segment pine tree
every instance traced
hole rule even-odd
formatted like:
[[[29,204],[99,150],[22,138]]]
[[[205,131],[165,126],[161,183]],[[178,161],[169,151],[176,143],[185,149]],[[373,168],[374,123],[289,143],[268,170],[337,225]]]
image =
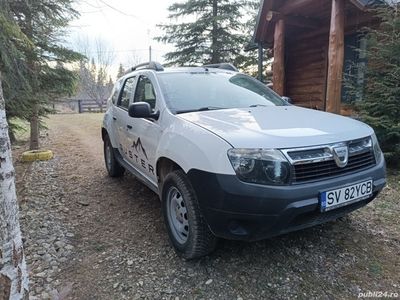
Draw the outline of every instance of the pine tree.
[[[74,91],[77,77],[75,73],[63,66],[66,64],[81,59],[81,55],[70,50],[61,45],[63,31],[70,20],[78,15],[72,7],[72,0],[40,0],[36,1],[22,0],[18,1],[2,0],[8,5],[10,16],[16,23],[22,32],[32,43],[33,47],[22,50],[25,56],[24,61],[27,67],[27,73],[24,77],[29,83],[29,91],[23,89],[22,94],[11,85],[5,85],[5,96],[15,93],[15,97],[11,97],[7,106],[8,117],[17,117],[27,119],[31,125],[30,149],[39,149],[39,127],[41,117],[50,111],[47,107],[50,101],[57,97],[70,94]],[[5,73],[6,78],[9,73]]]
[[[12,14],[7,0],[0,0],[0,70],[2,73],[2,81],[4,96],[6,100],[6,108],[8,121],[16,117],[27,118],[29,114],[30,104],[27,96],[31,90],[28,79],[28,69],[26,63],[26,58],[25,53],[33,49],[33,43],[24,35],[19,27],[15,22],[11,22],[12,18]],[[9,122],[10,131],[9,133],[12,141],[14,138],[13,131],[19,127],[15,124]]]
[[[376,9],[376,12],[382,21],[379,28],[368,28],[368,33],[366,36],[367,46],[366,50],[359,50],[360,54],[367,58],[367,65],[360,71],[365,73],[365,88],[361,97],[357,78],[347,78],[346,87],[351,89],[354,98],[362,98],[354,104],[358,107],[361,119],[373,127],[381,144],[383,151],[387,152],[400,154],[400,4],[395,4],[391,6],[387,5]]]
[[[125,73],[125,71],[122,64],[120,63],[117,75],[117,79],[118,78],[122,77]]]
[[[250,37],[243,35],[244,28],[243,19],[243,8],[247,5],[247,1],[243,0],[188,0],[182,3],[180,2],[172,5],[168,8],[169,12],[169,19],[174,20],[179,18],[185,20],[179,24],[158,25],[165,31],[164,35],[156,38],[156,40],[173,44],[177,50],[165,54],[165,58],[170,65],[187,65],[224,62],[233,62],[243,54],[245,43],[249,41]],[[190,19],[195,21],[186,21]]]

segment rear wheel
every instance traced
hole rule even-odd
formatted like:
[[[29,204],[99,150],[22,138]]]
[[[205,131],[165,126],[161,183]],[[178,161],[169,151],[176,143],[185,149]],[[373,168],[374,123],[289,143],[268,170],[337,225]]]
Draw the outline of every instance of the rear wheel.
[[[208,254],[214,250],[216,245],[217,239],[210,231],[200,210],[195,192],[192,187],[184,172],[179,169],[168,174],[164,181],[162,191],[162,202],[164,218],[170,239],[177,253],[185,259],[194,259]]]
[[[111,143],[109,138],[107,134],[104,139],[104,156],[106,168],[109,175],[109,176],[114,177],[119,177],[123,175],[125,170],[119,163],[116,159],[114,154],[114,150]]]

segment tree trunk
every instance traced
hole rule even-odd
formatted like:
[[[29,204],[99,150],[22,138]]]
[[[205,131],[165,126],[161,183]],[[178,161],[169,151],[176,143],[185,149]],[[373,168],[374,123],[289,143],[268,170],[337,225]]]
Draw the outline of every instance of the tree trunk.
[[[32,113],[30,121],[30,150],[38,150],[39,148],[39,104],[35,103],[32,109]]]
[[[9,128],[9,132],[8,130],[9,134],[10,142],[13,143],[14,143],[18,140],[17,139],[14,132]]]
[[[19,210],[16,196],[15,185],[15,175],[12,161],[11,148],[8,131],[3,93],[1,82],[1,73],[0,76],[0,186],[0,279],[0,299],[29,299],[28,286],[28,276],[23,247],[19,221]]]
[[[212,13],[213,17],[212,26],[212,33],[211,31],[212,37],[212,41],[211,48],[212,52],[211,63],[219,63],[220,61],[220,57],[218,41],[218,24],[217,20],[218,12],[218,0],[213,0],[213,9]]]
[[[30,119],[30,150],[39,150],[39,104],[35,99],[33,104]],[[33,35],[32,17],[29,10],[26,15],[26,33],[27,37],[31,39]],[[31,72],[36,73],[36,68],[34,55],[30,54],[27,58],[27,65]],[[34,95],[37,91],[37,85],[36,83],[32,87]]]

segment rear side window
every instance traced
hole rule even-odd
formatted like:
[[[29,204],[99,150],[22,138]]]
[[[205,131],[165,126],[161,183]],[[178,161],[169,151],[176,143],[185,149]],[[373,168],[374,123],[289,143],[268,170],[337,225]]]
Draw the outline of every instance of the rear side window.
[[[135,84],[135,77],[127,78],[125,82],[117,104],[119,107],[127,110],[129,106],[130,100],[131,98],[132,100]]]
[[[118,80],[115,84],[114,88],[112,92],[111,100],[114,105],[117,105],[118,98],[121,88],[121,80]]]

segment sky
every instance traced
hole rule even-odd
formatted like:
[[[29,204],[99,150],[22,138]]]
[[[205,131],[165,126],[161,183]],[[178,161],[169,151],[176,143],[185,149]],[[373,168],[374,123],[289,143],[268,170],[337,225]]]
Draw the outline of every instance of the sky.
[[[157,42],[152,38],[163,33],[155,25],[163,23],[169,23],[167,7],[178,0],[80,0],[74,7],[82,14],[79,18],[71,22],[66,39],[69,46],[75,50],[81,50],[82,47],[86,48],[88,56],[96,56],[99,51],[96,48],[95,41],[98,39],[103,46],[101,53],[114,54],[113,65],[114,72],[121,62],[125,68],[141,62],[148,61],[149,55],[149,47],[151,44],[152,50],[152,60],[158,61],[164,63],[163,55],[167,52],[172,50],[173,46]],[[86,44],[89,46],[81,46]]]

